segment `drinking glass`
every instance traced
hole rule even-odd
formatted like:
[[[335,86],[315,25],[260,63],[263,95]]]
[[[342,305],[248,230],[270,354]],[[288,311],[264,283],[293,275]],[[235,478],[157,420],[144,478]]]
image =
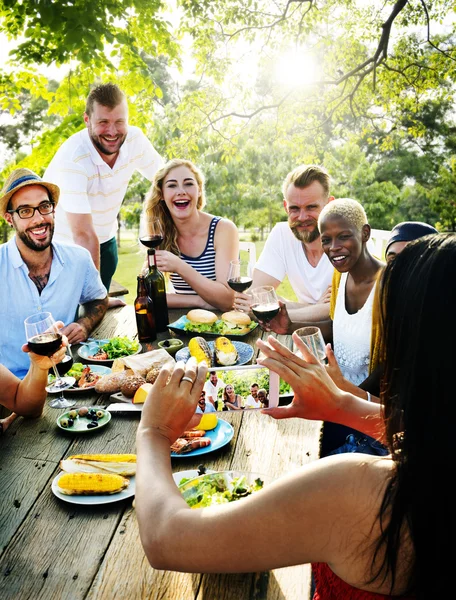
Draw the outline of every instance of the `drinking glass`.
[[[252,301],[251,304],[251,310],[258,320],[265,322],[268,322],[278,314],[280,309],[277,296],[273,286],[260,286],[251,290]]]
[[[144,220],[141,222],[139,240],[142,244],[148,248],[153,249],[157,248],[163,241],[164,235],[162,225],[160,219],[153,219],[149,221]]]
[[[42,356],[48,356],[52,362],[52,366],[55,377],[54,382],[45,388],[50,393],[60,393],[60,396],[50,401],[49,406],[53,408],[66,408],[74,405],[75,401],[68,400],[63,395],[63,390],[72,386],[75,382],[75,378],[71,377],[61,377],[51,356],[62,344],[62,336],[58,331],[55,321],[51,313],[47,312],[42,312],[30,316],[24,321],[26,337],[29,348],[32,352]]]
[[[315,326],[308,326],[296,330],[296,333],[304,343],[308,349],[322,364],[326,364],[326,357],[325,342],[321,330]],[[302,353],[295,347],[295,353],[302,357]]]
[[[239,260],[235,260],[230,262],[229,270],[227,280],[228,286],[235,291],[241,293],[246,291],[252,284],[251,266],[249,261]]]

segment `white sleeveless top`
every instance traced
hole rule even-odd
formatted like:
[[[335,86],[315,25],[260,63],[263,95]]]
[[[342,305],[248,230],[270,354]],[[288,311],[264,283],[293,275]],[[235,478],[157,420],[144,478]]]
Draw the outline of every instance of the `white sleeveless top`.
[[[357,386],[367,378],[369,366],[371,333],[372,327],[372,309],[375,289],[374,285],[363,307],[354,314],[348,314],[345,304],[345,292],[348,273],[342,273],[337,296],[333,322],[333,335],[334,353],[344,377]]]

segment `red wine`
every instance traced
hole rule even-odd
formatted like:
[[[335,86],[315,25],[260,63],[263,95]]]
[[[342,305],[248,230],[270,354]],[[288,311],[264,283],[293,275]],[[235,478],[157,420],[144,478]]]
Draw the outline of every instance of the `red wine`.
[[[39,355],[44,356],[50,356],[60,347],[62,342],[62,338],[61,334],[57,333],[45,333],[39,335],[33,336],[28,342],[29,349],[33,352]]]
[[[241,293],[248,289],[252,284],[252,278],[248,277],[237,277],[239,278],[229,279],[227,282],[229,286],[235,291]]]
[[[279,305],[267,304],[258,304],[251,307],[253,313],[259,320],[267,322],[274,318],[278,314],[280,309]]]
[[[60,376],[64,376],[71,368],[73,365],[73,361],[74,363],[73,357],[66,354],[63,359],[60,363],[56,364],[56,369]],[[48,371],[52,374],[54,374],[52,368]]]
[[[148,248],[154,248],[160,245],[163,241],[163,236],[161,235],[153,235],[149,236],[145,236],[140,238],[140,242]]]

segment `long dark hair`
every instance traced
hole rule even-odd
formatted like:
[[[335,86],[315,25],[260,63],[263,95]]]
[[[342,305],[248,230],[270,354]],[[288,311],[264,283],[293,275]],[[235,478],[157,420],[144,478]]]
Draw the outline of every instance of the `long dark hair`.
[[[399,558],[398,545],[405,527],[409,529],[411,540],[411,566],[408,591],[420,599],[453,597],[454,591],[453,569],[455,560],[456,518],[455,499],[451,491],[454,481],[453,457],[455,452],[456,406],[454,375],[456,369],[454,346],[456,342],[456,234],[433,234],[410,243],[397,258],[386,267],[383,278],[381,298],[384,320],[384,334],[385,368],[381,398],[384,406],[387,442],[391,450],[396,469],[386,491],[379,516],[383,532],[377,547],[377,553],[385,552],[382,568],[391,574],[393,583]]]

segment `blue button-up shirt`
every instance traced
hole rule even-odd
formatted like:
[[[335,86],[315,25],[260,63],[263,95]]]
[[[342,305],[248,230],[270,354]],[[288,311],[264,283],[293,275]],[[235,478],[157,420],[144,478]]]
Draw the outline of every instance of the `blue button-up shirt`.
[[[57,243],[52,243],[53,255],[49,280],[40,295],[36,286],[29,276],[29,270],[18,250],[15,236],[8,242],[0,246],[0,362],[21,378],[27,373],[30,363],[28,355],[21,350],[22,345],[27,342],[25,333],[24,320],[32,314],[46,311],[51,313],[56,321],[61,321],[66,325],[74,322],[79,305],[95,300],[106,298],[106,289],[102,283],[98,272],[88,251],[80,246]]]

